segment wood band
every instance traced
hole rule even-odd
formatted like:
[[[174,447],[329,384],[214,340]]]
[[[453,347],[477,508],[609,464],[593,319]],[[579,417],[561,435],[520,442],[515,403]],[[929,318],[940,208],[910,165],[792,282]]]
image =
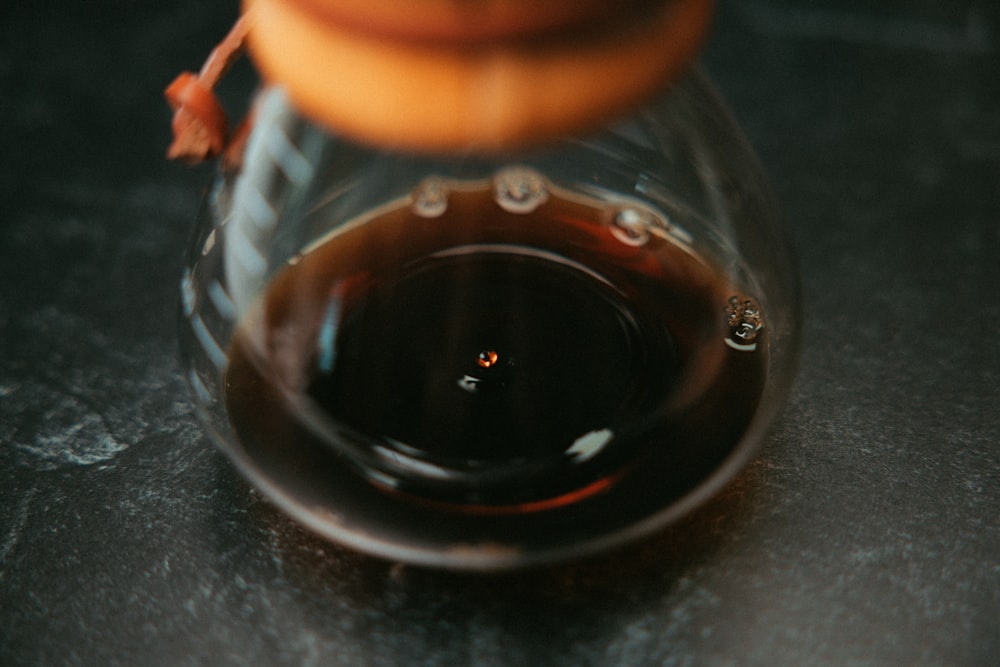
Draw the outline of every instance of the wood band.
[[[368,143],[413,151],[497,151],[587,130],[643,101],[673,78],[690,62],[703,38],[711,13],[711,0],[662,0],[637,19],[610,22],[606,30],[560,31],[543,39],[501,39],[475,43],[447,40],[395,39],[330,20],[318,20],[316,12],[299,0],[244,0],[245,11],[254,13],[255,22],[248,39],[251,55],[267,81],[285,86],[294,104],[305,116],[336,131]],[[422,6],[420,0],[397,4],[412,13]]]

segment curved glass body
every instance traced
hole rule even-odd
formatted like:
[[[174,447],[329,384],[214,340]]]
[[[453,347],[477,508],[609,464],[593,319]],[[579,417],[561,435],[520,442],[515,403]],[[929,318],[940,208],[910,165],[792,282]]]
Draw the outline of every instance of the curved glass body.
[[[510,155],[410,155],[383,151],[342,140],[300,118],[276,88],[261,92],[241,169],[220,176],[204,207],[182,282],[181,348],[194,400],[213,437],[247,477],[285,511],[321,535],[376,555],[408,562],[467,569],[499,569],[581,555],[647,534],[682,516],[717,490],[745,463],[786,399],[794,374],[800,330],[796,261],[757,162],[722,104],[702,76],[693,73],[649,107],[601,132]]]

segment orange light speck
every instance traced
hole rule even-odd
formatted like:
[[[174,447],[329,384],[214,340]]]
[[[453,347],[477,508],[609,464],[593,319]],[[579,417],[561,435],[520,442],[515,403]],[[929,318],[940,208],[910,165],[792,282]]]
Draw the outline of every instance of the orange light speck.
[[[483,368],[489,368],[495,365],[499,359],[499,356],[497,352],[493,350],[485,350],[478,355],[477,362],[478,365]]]

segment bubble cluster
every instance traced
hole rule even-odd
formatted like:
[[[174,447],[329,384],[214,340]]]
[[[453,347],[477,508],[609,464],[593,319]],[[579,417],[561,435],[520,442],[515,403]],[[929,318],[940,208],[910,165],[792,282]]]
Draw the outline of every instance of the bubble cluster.
[[[727,343],[738,349],[753,349],[757,346],[755,342],[763,326],[763,318],[759,307],[751,298],[736,296],[731,296],[728,301],[727,314],[727,322],[730,334]]]
[[[545,180],[541,175],[534,171],[523,167],[513,167],[502,170],[495,175],[494,182],[494,192],[495,200],[500,207],[509,212],[521,214],[530,213],[548,200],[549,195]]]

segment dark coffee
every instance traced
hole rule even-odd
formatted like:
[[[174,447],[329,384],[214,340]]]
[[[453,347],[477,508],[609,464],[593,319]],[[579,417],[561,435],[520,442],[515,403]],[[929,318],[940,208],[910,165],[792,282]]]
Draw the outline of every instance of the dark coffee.
[[[227,403],[233,426],[257,463],[283,470],[290,484],[298,473],[357,498],[369,487],[382,503],[416,503],[434,511],[502,515],[549,510],[606,497],[623,506],[664,502],[664,497],[682,495],[720,464],[740,438],[756,407],[764,382],[766,345],[756,306],[684,243],[684,237],[652,212],[548,190],[522,205],[505,205],[503,194],[484,182],[436,190],[433,207],[419,198],[383,208],[319,242],[277,275],[253,315],[233,340],[226,378]]]

